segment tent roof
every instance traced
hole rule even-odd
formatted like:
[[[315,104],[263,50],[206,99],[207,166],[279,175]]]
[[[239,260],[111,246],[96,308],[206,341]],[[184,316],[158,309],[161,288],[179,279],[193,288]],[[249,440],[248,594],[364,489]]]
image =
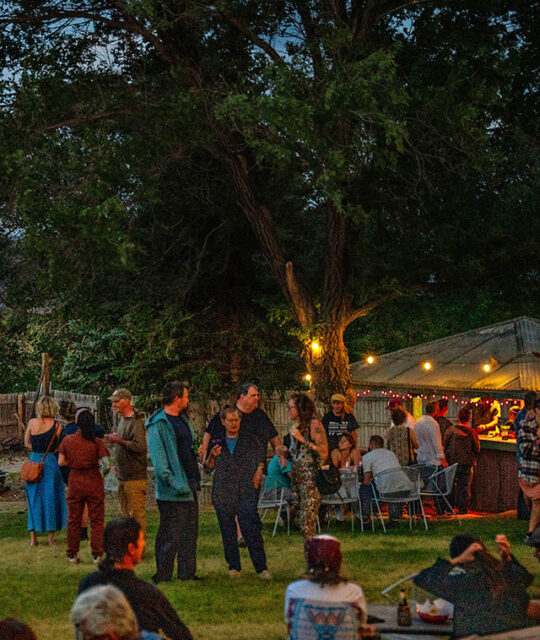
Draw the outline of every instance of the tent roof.
[[[440,388],[444,389],[529,390],[538,390],[540,386],[540,320],[523,316],[514,319],[378,356],[373,364],[369,365],[365,360],[353,363],[349,366],[354,387],[371,385],[378,386]],[[427,372],[421,365],[428,360],[433,367]],[[486,373],[482,368],[487,362],[492,365],[490,373]]]

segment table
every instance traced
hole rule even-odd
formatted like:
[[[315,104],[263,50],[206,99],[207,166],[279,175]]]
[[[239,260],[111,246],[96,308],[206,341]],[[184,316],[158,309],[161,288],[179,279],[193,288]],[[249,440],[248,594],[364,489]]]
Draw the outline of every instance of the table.
[[[453,625],[451,619],[443,624],[435,624],[427,623],[421,620],[416,613],[411,610],[412,623],[410,627],[397,626],[397,606],[368,604],[368,614],[383,619],[383,622],[375,624],[376,629],[381,633],[393,633],[407,635],[434,635],[451,636]]]
[[[481,451],[474,471],[471,489],[471,501],[470,508],[475,511],[483,511],[496,513],[516,509],[519,490],[517,476],[518,466],[516,454],[516,440],[503,440],[500,436],[492,438],[480,436]]]

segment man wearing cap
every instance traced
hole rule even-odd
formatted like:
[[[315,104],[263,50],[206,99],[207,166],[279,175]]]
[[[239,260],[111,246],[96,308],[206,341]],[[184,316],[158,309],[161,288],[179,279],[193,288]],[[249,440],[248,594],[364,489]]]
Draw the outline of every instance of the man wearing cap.
[[[356,431],[360,428],[353,414],[345,411],[346,397],[342,394],[336,393],[331,396],[331,410],[326,413],[322,419],[322,423],[327,433],[328,447],[329,453],[338,447],[339,442],[341,435],[345,432],[351,433],[354,439],[356,445],[357,437]]]
[[[143,416],[132,407],[132,395],[128,389],[121,388],[114,391],[110,399],[113,409],[120,417],[117,431],[106,435],[107,444],[116,445],[116,472],[119,482],[118,493],[122,514],[126,517],[131,517],[137,519],[144,533],[146,529],[146,516],[145,512],[147,489],[147,447]]]

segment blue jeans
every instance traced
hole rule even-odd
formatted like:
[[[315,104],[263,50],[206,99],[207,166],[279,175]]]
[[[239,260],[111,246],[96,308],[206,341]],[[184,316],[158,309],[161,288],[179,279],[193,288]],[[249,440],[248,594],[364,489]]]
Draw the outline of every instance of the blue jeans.
[[[234,504],[214,504],[222,537],[225,558],[230,569],[241,571],[240,556],[238,547],[237,532],[235,520],[235,516],[239,517],[238,522],[256,572],[260,573],[267,568],[262,532],[262,524],[257,511],[257,499],[239,500]]]

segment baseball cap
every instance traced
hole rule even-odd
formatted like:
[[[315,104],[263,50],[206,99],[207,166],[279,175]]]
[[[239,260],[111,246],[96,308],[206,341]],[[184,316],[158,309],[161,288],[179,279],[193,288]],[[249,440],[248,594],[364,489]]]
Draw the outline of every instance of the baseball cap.
[[[386,409],[394,409],[398,407],[402,406],[402,404],[401,400],[397,398],[392,398],[394,399],[390,399],[386,407]]]
[[[346,402],[346,397],[342,394],[338,393],[331,395],[331,402],[335,402],[333,401],[340,402]]]
[[[124,388],[119,388],[114,391],[112,395],[107,399],[110,401],[116,401],[122,399],[126,399],[131,400],[132,396],[131,392],[128,389]]]

